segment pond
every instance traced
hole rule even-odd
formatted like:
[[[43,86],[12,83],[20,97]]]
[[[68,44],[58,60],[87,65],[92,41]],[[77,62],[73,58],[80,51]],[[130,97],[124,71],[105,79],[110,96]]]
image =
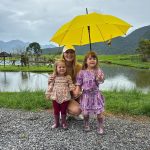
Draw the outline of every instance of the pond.
[[[127,90],[136,89],[146,93],[150,91],[150,71],[148,70],[143,70],[115,65],[100,64],[102,65],[101,67],[105,74],[105,81],[104,83],[100,85],[100,89],[103,90],[112,90],[114,89],[119,90],[124,89],[122,90]],[[17,91],[28,90],[32,91],[39,90],[45,90],[47,87],[48,73],[42,73],[24,72],[0,72],[0,91],[8,91],[12,92]]]

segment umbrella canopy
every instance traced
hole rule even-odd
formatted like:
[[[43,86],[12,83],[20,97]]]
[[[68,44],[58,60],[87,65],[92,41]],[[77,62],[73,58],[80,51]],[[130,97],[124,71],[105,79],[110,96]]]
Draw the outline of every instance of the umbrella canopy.
[[[60,45],[60,46],[63,45],[83,45],[98,42],[104,42],[116,37],[120,36],[125,35],[127,31],[131,26],[131,25],[124,21],[114,16],[110,15],[95,13],[96,12],[88,14],[77,16],[73,19],[65,24],[55,33],[51,39],[51,41],[52,41]]]

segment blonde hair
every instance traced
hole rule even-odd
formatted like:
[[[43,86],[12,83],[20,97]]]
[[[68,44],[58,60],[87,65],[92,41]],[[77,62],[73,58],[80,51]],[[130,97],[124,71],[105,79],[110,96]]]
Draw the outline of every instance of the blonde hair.
[[[92,51],[88,51],[90,52],[86,53],[83,63],[82,68],[83,70],[87,69],[88,65],[87,67],[87,60],[89,56],[90,58],[90,56],[94,58],[96,58],[96,62],[95,69],[98,69],[99,66],[98,61],[98,57],[96,53],[97,52]]]
[[[57,59],[54,64],[54,74],[57,75],[58,75],[57,69],[57,65],[60,63],[64,63],[66,67],[66,64],[64,59],[63,59]],[[67,75],[67,70],[66,72],[64,75]],[[67,67],[65,68],[67,69]]]
[[[72,62],[72,71],[70,75],[69,68],[68,66],[67,68],[67,64],[66,66],[67,70],[67,74],[69,74],[72,78],[72,80],[75,80],[76,76],[76,65],[77,63],[76,58],[76,54],[74,50],[74,60]],[[61,59],[63,59],[66,65],[66,62],[66,61],[64,57],[64,53],[62,53]]]

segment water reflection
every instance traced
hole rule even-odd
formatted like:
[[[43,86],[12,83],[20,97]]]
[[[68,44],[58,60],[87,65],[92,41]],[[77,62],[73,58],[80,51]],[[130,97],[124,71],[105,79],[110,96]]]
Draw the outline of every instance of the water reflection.
[[[141,88],[148,87],[150,86],[150,73],[148,72],[141,71],[137,72],[137,74],[135,76],[134,80],[137,86]]]
[[[122,89],[127,90],[136,89],[146,92],[150,91],[150,80],[149,75],[150,77],[150,71],[144,70],[140,70],[132,68],[119,66],[115,65],[110,65],[102,64],[101,68],[103,69],[106,78],[104,83],[100,85],[100,89],[103,90],[111,90],[115,89],[119,90]],[[34,91],[38,89],[39,90],[45,90],[47,87],[48,73],[42,73],[22,72],[0,72],[0,91],[18,91],[27,90]]]
[[[27,72],[21,72],[22,81],[24,81],[28,80],[28,79],[30,76],[30,71],[29,73]]]
[[[32,91],[37,90],[41,90],[46,89],[47,83],[48,73],[43,73],[45,74],[39,73],[23,72],[0,72],[0,91],[17,91],[28,90]]]
[[[101,68],[102,68],[105,73],[106,79],[108,80],[106,80],[104,85],[101,86],[105,88],[105,89],[109,89],[111,84],[111,87],[114,89],[124,89],[128,90],[133,89],[138,89],[143,91],[146,92],[150,91],[150,80],[149,75],[150,77],[150,71],[148,70],[144,70],[138,69],[127,67],[115,65],[112,65],[102,64]],[[111,83],[106,83],[110,85],[109,86],[105,86],[106,82],[110,82]]]
[[[100,89],[101,88],[105,90],[111,90],[109,89],[113,90],[114,89],[121,90],[125,89],[126,90],[130,90],[136,88],[136,85],[131,81],[129,81],[129,79],[123,75],[117,75],[117,76],[106,78],[106,79],[104,83],[105,84],[100,85]]]

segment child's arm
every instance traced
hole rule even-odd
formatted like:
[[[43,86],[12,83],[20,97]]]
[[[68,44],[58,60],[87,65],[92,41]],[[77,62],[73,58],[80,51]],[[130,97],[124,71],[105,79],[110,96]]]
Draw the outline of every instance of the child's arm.
[[[51,95],[49,94],[45,94],[46,100],[49,100]]]
[[[99,83],[103,83],[105,79],[103,71],[99,69],[96,74],[96,79]]]
[[[46,99],[50,99],[51,93],[54,85],[54,81],[53,74],[51,75],[49,75],[49,79],[51,80],[50,83],[48,79],[48,87],[45,93]],[[53,81],[52,79],[53,77]],[[51,77],[52,77],[52,78],[51,79]]]
[[[52,74],[50,74],[48,78],[48,85],[52,82],[53,82],[56,76],[54,73]]]
[[[76,85],[75,83],[76,87],[75,92],[74,91],[74,96],[77,97],[80,95],[81,95],[82,91],[82,87],[81,89],[83,82],[83,71],[81,71],[77,74],[76,81]]]
[[[80,96],[80,90],[81,92],[80,86],[77,85],[77,86],[74,85],[72,79],[70,78],[72,77],[68,75],[67,77],[68,79],[69,87],[70,91],[72,91],[74,96],[77,97],[79,94]]]
[[[79,95],[80,95],[81,89],[79,85],[76,85],[76,87],[74,91],[73,92],[73,93],[75,97]]]
[[[69,89],[71,91],[75,90],[75,85],[74,85],[70,75],[67,75],[67,77]]]

